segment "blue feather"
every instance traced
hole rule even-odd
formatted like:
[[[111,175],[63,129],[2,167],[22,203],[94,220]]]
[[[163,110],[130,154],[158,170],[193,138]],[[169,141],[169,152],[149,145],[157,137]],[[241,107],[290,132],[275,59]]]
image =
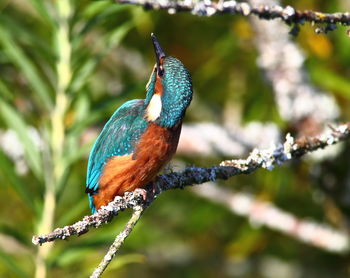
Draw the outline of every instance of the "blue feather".
[[[89,205],[91,209],[91,212],[94,213],[96,212],[96,207],[94,206],[93,199],[93,194],[89,193],[88,195],[89,199]]]
[[[102,131],[96,141],[89,156],[86,187],[86,192],[89,193],[90,207],[93,213],[96,210],[93,204],[93,195],[98,190],[100,177],[103,171],[103,167],[109,159],[114,156],[120,156],[132,154],[135,150],[138,141],[147,127],[147,122],[144,118],[144,100],[136,99],[127,102],[117,109],[109,120],[105,125]]]

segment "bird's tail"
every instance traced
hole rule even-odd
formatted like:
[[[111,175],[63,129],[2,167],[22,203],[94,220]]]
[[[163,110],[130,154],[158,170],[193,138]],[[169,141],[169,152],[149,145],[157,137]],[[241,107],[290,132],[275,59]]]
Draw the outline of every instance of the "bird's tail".
[[[95,213],[96,212],[96,208],[93,201],[94,201],[94,198],[92,193],[90,193],[88,194],[89,200],[89,205],[92,213]]]

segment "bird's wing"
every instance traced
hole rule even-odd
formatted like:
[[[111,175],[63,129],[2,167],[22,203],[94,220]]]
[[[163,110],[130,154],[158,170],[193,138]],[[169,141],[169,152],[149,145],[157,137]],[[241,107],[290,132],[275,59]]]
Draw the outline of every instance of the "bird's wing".
[[[96,141],[89,156],[87,176],[86,187],[86,193],[93,193],[98,190],[99,180],[102,173],[103,167],[110,157],[117,156],[129,155],[134,152],[137,142],[147,126],[147,122],[143,117],[144,100],[137,99],[129,101],[124,104],[118,109],[114,113],[104,127]]]

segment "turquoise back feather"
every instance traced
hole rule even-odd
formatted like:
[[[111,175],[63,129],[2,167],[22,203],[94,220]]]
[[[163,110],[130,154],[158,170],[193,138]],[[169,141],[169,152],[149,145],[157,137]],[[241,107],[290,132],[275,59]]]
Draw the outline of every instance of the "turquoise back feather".
[[[144,100],[136,99],[138,100],[132,100],[125,103],[118,109],[114,113],[107,123],[105,125],[102,131],[96,141],[89,156],[86,188],[86,192],[89,193],[90,205],[92,212],[95,212],[95,208],[92,202],[93,198],[92,195],[98,190],[99,182],[103,169],[103,166],[107,163],[108,159],[114,156],[120,156],[132,154],[134,151],[137,143],[147,126],[147,121],[143,118],[144,108]]]

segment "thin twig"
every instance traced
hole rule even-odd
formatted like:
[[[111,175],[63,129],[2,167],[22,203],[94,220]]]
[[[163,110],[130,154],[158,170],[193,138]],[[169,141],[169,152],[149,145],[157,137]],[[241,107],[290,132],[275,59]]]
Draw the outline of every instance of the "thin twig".
[[[324,13],[308,10],[302,11],[296,10],[290,6],[283,7],[278,5],[271,6],[265,5],[260,5],[254,6],[245,2],[227,1],[223,1],[213,2],[209,0],[199,1],[188,0],[182,1],[176,1],[164,0],[160,1],[144,0],[115,0],[115,2],[140,6],[142,6],[146,9],[161,10],[166,10],[171,14],[179,12],[190,12],[194,15],[201,16],[211,16],[224,13],[229,14],[238,14],[246,16],[253,14],[262,19],[270,20],[273,19],[278,18],[289,24],[302,24],[306,21],[314,23],[325,23],[332,26],[327,29],[327,31],[331,31],[334,27],[335,22],[345,25],[350,25],[350,13]]]
[[[136,206],[130,219],[126,225],[123,231],[118,234],[115,240],[102,260],[99,265],[94,271],[90,277],[91,278],[97,278],[101,276],[104,271],[116,254],[125,240],[130,234],[140,218],[145,208],[141,206]]]
[[[114,201],[110,202],[107,206],[103,207],[94,214],[89,216],[85,216],[82,220],[72,225],[56,229],[51,233],[46,235],[34,236],[32,240],[33,244],[41,244],[59,239],[65,239],[73,235],[80,235],[88,232],[90,228],[97,227],[109,222],[121,211],[127,208],[133,208],[140,205],[144,208],[150,205],[154,200],[162,191],[179,188],[195,184],[201,184],[205,182],[212,181],[219,179],[227,179],[233,176],[244,174],[248,174],[260,168],[265,168],[271,171],[276,165],[280,165],[294,158],[297,158],[315,150],[322,149],[328,146],[350,138],[350,123],[338,126],[333,130],[315,137],[304,137],[296,140],[288,134],[283,145],[273,146],[269,149],[263,150],[253,150],[246,160],[228,160],[221,163],[220,166],[215,166],[211,168],[207,168],[187,167],[183,172],[176,172],[159,176],[151,188],[147,188],[147,200],[143,201],[141,192],[137,192],[127,193],[122,197],[117,196]]]

